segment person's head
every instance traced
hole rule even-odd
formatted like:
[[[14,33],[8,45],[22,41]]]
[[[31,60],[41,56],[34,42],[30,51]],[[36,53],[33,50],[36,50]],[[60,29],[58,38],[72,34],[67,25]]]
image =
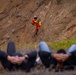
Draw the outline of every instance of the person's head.
[[[60,54],[61,53],[66,54],[66,51],[64,49],[60,49],[56,52]]]
[[[14,55],[12,56],[18,57],[22,57],[23,56],[20,52],[16,52],[12,54]]]
[[[37,16],[35,14],[34,19],[37,19]]]

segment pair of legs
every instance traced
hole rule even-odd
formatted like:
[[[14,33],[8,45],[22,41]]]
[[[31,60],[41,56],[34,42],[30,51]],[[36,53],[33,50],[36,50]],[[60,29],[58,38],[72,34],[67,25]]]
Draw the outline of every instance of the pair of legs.
[[[28,59],[23,62],[19,65],[17,64],[13,64],[9,61],[7,60],[7,56],[10,55],[10,56],[14,56],[18,55],[20,57],[24,56],[20,53],[18,52],[16,52],[16,50],[14,42],[10,41],[7,46],[7,52],[1,51],[0,49],[0,60],[4,68],[9,70],[13,70],[18,69],[25,70],[29,69],[34,66],[35,61],[37,56],[37,52],[35,51],[33,51],[27,54],[28,55]]]
[[[44,42],[40,42],[39,47],[39,55],[43,64],[46,66],[44,67],[49,67],[50,65],[55,63],[55,60],[53,63],[53,58],[51,56],[52,51],[49,49],[48,45]],[[66,54],[70,54],[71,52],[76,51],[76,45],[72,45],[68,50],[66,53]]]
[[[38,34],[39,29],[36,29],[35,32],[34,36]]]

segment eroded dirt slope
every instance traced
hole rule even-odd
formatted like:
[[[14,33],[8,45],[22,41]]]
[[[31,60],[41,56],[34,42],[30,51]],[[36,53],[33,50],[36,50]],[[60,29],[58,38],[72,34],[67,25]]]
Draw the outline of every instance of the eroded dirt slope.
[[[76,0],[60,0],[60,1],[59,5],[56,1],[58,0],[0,0],[0,45],[2,45],[6,43],[8,38],[12,39],[18,43],[18,44],[31,43],[38,41],[44,40],[45,41],[54,41],[58,40],[67,39],[71,37],[76,36]],[[42,27],[41,27],[37,36],[33,37],[35,32],[35,27],[31,25],[31,20],[34,15],[36,15],[41,19],[42,23]]]

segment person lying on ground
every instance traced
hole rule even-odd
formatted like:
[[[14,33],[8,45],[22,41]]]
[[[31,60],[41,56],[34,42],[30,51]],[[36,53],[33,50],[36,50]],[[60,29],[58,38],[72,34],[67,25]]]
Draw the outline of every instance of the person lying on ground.
[[[29,71],[33,66],[34,68],[35,61],[37,56],[37,52],[35,51],[30,52],[27,54],[23,56],[20,52],[16,52],[15,45],[13,41],[10,41],[8,44],[7,48],[7,52],[5,52],[1,50],[0,51],[0,59],[1,63],[4,68],[4,69],[12,71],[13,70],[18,70]]]
[[[58,53],[53,53],[52,50],[51,51],[47,44],[43,41],[44,42],[40,42],[39,45],[39,56],[41,60],[45,67],[45,68],[49,68],[50,66],[51,65],[52,65],[59,70],[62,70],[64,67],[67,71],[67,69],[74,69],[74,67],[76,64],[76,45],[72,45],[67,51],[67,53],[64,49],[60,49],[56,52]],[[67,66],[67,67],[66,68],[66,66]]]

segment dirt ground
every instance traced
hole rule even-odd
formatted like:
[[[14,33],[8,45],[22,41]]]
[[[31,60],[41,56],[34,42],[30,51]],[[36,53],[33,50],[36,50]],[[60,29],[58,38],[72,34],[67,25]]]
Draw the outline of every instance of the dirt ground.
[[[0,75],[76,75],[76,70],[70,71],[58,72],[56,72],[53,70],[41,68],[42,69],[35,68],[33,69],[29,72],[17,71],[12,72],[14,71],[10,72],[6,71],[8,72],[5,71],[1,72]]]
[[[13,40],[19,44],[30,43],[38,42],[42,40],[47,41],[55,41],[60,40],[67,39],[71,37],[76,36],[76,0],[47,0],[49,1],[45,0],[0,0],[0,46],[2,46],[6,44],[8,38],[12,39]],[[37,36],[34,37],[35,31],[35,25],[34,27],[31,23],[31,20],[34,15],[37,15],[40,20],[41,18],[42,25]],[[58,3],[56,2],[59,1]]]

